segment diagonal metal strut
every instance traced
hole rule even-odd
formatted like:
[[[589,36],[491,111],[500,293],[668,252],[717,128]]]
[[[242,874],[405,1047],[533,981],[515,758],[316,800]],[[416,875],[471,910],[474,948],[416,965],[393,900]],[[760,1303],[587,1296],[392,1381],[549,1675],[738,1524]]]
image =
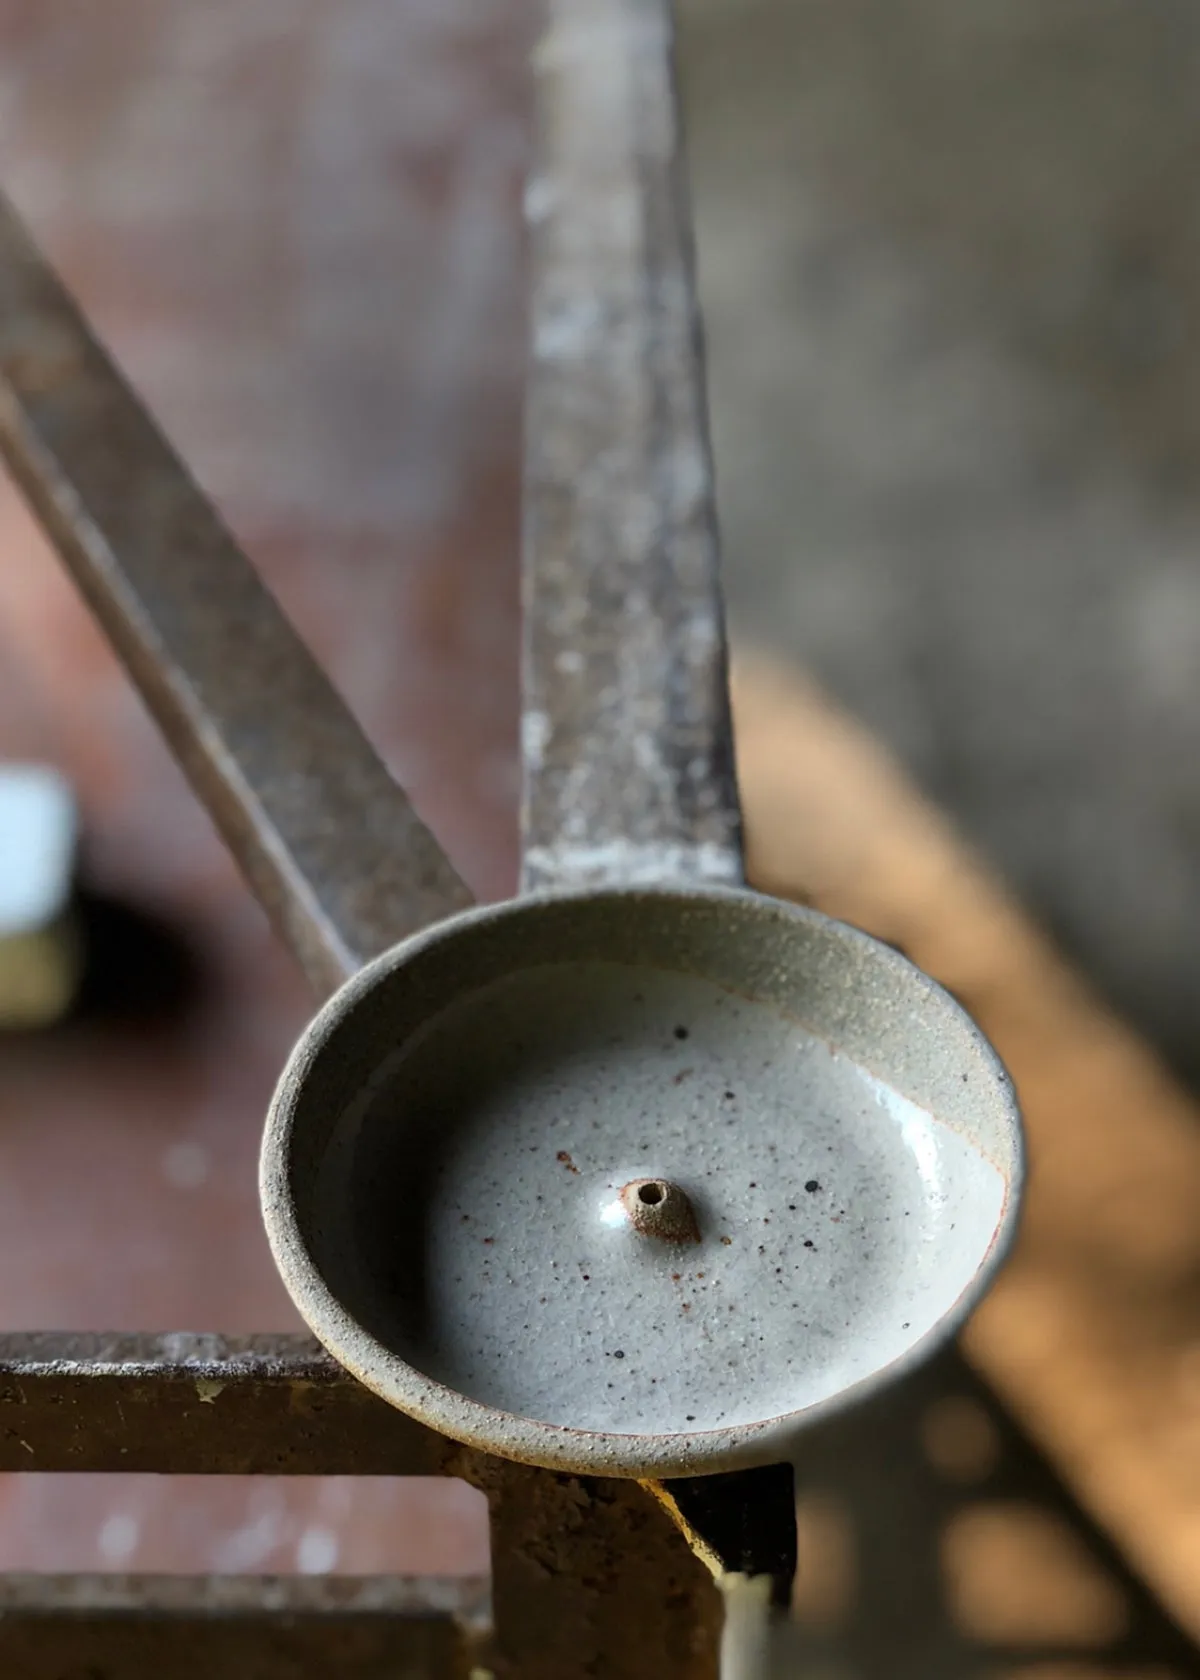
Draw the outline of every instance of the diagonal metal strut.
[[[388,945],[469,901],[469,894],[218,516],[92,333],[64,286],[36,251],[11,208],[0,199],[0,452],[121,658],[266,910],[322,995]]]

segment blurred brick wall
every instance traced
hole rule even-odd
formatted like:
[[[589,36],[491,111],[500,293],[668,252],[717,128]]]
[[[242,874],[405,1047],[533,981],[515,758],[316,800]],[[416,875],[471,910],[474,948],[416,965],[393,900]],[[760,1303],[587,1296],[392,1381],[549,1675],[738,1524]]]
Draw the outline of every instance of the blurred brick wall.
[[[523,327],[519,203],[526,138],[525,64],[532,8],[523,0],[348,0],[334,9],[309,0],[111,0],[93,8],[64,0],[0,1],[0,180],[474,886],[485,896],[508,890],[515,868],[516,504]],[[0,755],[50,755],[69,771],[83,800],[90,879],[180,920],[198,940],[207,978],[203,1005],[178,1034],[133,1040],[79,1033],[48,1043],[0,1046],[0,1326],[266,1330],[295,1324],[259,1231],[254,1163],[264,1103],[310,1003],[114,663],[12,493],[0,494]],[[385,1562],[394,1567],[479,1567],[479,1513],[463,1489],[227,1485],[16,1479],[0,1484],[0,1565],[303,1568]]]

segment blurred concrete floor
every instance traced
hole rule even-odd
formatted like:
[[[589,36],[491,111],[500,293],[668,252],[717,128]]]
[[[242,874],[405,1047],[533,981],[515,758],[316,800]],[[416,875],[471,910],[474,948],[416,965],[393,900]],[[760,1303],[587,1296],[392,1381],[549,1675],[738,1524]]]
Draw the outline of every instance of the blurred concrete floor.
[[[1196,383],[1200,212],[1193,196],[1200,16],[1178,0],[684,0],[684,53],[734,624],[802,659],[892,743],[1127,1012],[1194,1074],[1200,794],[1191,776],[1200,721]],[[476,888],[496,895],[512,880],[517,435],[523,334],[518,206],[526,137],[525,63],[533,0],[347,0],[334,11],[311,0],[111,0],[101,11],[62,0],[0,0],[0,176]],[[0,753],[48,752],[76,776],[85,800],[93,878],[167,910],[196,930],[210,979],[206,1005],[179,1035],[148,1044],[77,1038],[0,1054],[0,1324],[265,1329],[293,1322],[260,1238],[252,1169],[262,1105],[308,1004],[135,702],[11,496],[0,507]],[[0,1487],[0,1561],[221,1564],[231,1543],[246,1567],[328,1566],[369,1529],[394,1565],[478,1565],[478,1513],[446,1490],[327,1490],[189,1492],[186,1535],[163,1487],[24,1483]]]
[[[801,660],[898,751],[1122,1010],[1193,1080],[1200,1075],[1200,364],[1200,203],[1192,187],[1200,139],[1200,11],[1179,0],[684,0],[684,40],[729,590],[736,625]]]

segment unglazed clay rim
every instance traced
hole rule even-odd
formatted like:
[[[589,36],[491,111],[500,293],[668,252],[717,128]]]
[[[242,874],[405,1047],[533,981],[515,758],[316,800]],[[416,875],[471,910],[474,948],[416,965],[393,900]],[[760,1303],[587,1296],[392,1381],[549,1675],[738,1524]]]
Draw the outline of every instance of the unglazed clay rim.
[[[804,1427],[868,1398],[925,1360],[956,1332],[987,1290],[1017,1231],[1025,1166],[1023,1135],[1014,1087],[991,1044],[955,998],[887,944],[810,909],[732,887],[688,885],[536,893],[495,905],[473,908],[421,931],[367,964],[327,1001],[301,1036],[283,1072],[269,1108],[260,1157],[260,1192],[265,1226],[276,1266],[298,1312],[328,1353],[380,1398],[445,1436],[505,1458],[567,1472],[641,1478],[704,1474],[786,1458],[791,1439]],[[516,1415],[468,1398],[423,1374],[366,1330],[329,1289],[308,1250],[290,1190],[289,1160],[297,1099],[307,1072],[337,1027],[378,980],[433,946],[482,923],[519,917],[546,904],[599,899],[642,902],[765,904],[786,920],[834,929],[845,942],[870,948],[875,959],[957,1015],[1004,1098],[1014,1151],[1003,1203],[989,1246],[973,1277],[951,1308],[901,1355],[852,1385],[812,1405],[759,1421],[720,1429],[675,1433],[624,1433],[575,1429]]]

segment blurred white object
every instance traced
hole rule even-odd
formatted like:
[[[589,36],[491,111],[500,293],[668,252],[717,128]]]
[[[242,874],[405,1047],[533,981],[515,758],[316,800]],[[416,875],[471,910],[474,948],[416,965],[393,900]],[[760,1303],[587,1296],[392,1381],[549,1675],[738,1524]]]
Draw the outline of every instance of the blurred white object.
[[[773,1661],[773,1629],[776,1618],[771,1603],[772,1581],[769,1576],[728,1572],[716,1577],[724,1599],[724,1621],[720,1651],[720,1680],[771,1680],[776,1671]]]
[[[51,1024],[65,1013],[76,991],[81,967],[80,945],[72,916],[72,895],[78,828],[76,805],[70,786],[60,774],[49,767],[31,764],[0,765],[0,1030],[26,1030]]]

